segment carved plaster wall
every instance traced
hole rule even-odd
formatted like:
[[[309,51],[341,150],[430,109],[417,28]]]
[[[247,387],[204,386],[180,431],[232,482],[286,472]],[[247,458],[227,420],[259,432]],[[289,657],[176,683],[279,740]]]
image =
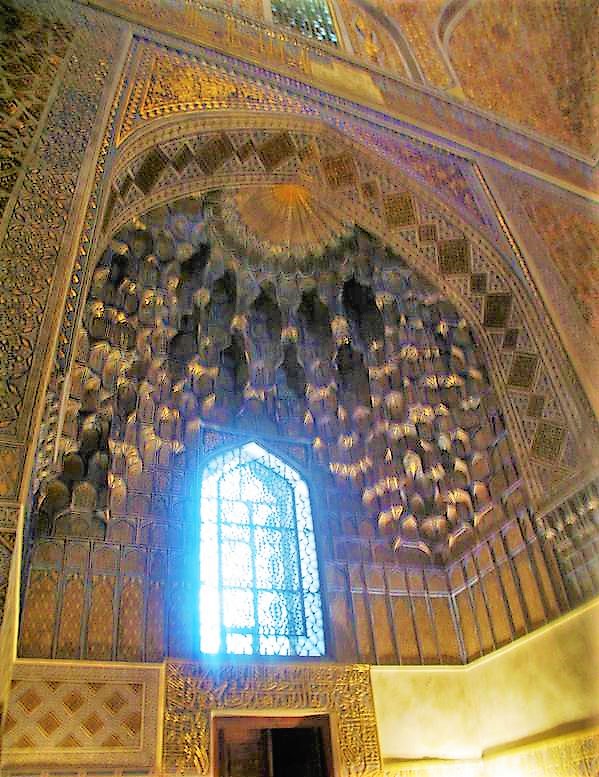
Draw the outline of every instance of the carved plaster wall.
[[[2,110],[6,118],[1,202],[3,214],[0,224],[0,301],[2,325],[0,340],[0,497],[2,516],[2,597],[9,591],[0,637],[3,669],[10,667],[14,653],[19,591],[19,560],[13,557],[9,565],[8,552],[13,547],[20,553],[24,511],[39,408],[49,365],[47,351],[52,349],[56,330],[52,325],[60,316],[74,246],[70,241],[78,230],[91,161],[100,135],[92,131],[96,123],[102,125],[102,97],[119,40],[119,23],[58,0],[54,2],[21,2],[17,5],[5,3],[2,9],[3,37]],[[2,671],[2,703],[10,673]],[[9,580],[4,574],[11,568]]]
[[[100,764],[104,768],[151,768],[155,766],[157,741],[162,712],[159,706],[159,691],[160,673],[158,667],[132,668],[82,665],[78,667],[58,664],[22,664],[14,669],[8,711],[3,723],[2,769],[18,766],[34,770],[41,767],[97,769]]]
[[[91,265],[84,266],[91,243],[96,251],[117,228],[155,206],[190,193],[240,185],[301,187],[317,209],[321,190],[336,200],[336,216],[349,226],[359,223],[396,250],[454,302],[469,323],[485,359],[510,432],[526,487],[537,500],[561,477],[566,483],[576,475],[576,462],[586,444],[581,432],[590,417],[581,394],[561,387],[573,380],[537,296],[527,287],[517,263],[510,265],[482,235],[490,222],[481,210],[481,196],[470,192],[471,180],[455,161],[412,150],[382,138],[361,121],[353,125],[330,112],[331,121],[403,166],[404,175],[363,145],[358,147],[314,122],[280,115],[302,109],[308,117],[318,111],[308,97],[301,100],[276,82],[276,88],[252,80],[248,72],[234,75],[209,63],[156,47],[133,45],[128,58],[131,77],[124,80],[103,150],[113,145],[97,229],[95,207],[90,208],[68,299],[59,342],[57,387],[73,357],[72,332],[83,303],[80,290],[90,283]],[[514,546],[528,552],[528,582],[512,599],[523,614],[501,614],[505,626],[480,628],[493,595],[475,591],[487,567],[473,560],[454,572],[456,590],[476,615],[466,616],[469,648],[457,646],[457,655],[466,656],[492,648],[559,611],[566,600],[543,580],[545,560],[532,558],[527,543],[536,541],[528,520],[514,530],[520,538]],[[422,185],[422,180],[434,181],[470,219],[465,221]],[[414,634],[414,661],[438,653],[432,633],[430,639]],[[368,647],[369,639],[356,638],[357,655],[397,657],[397,648]],[[46,451],[56,450],[56,429],[50,413],[44,434]],[[107,656],[124,655],[112,631],[104,643]],[[421,591],[419,582],[387,583],[389,591]],[[505,581],[488,577],[484,587],[509,587],[510,572]],[[44,453],[39,460],[39,475],[44,477],[52,463]],[[53,613],[58,601],[49,589],[46,601]],[[69,408],[64,404],[55,420],[69,419]],[[253,110],[251,119],[237,113],[244,106]],[[48,651],[56,650],[58,636],[51,636]],[[543,395],[543,418],[538,417],[539,395]],[[52,615],[50,632],[60,634]],[[431,616],[427,604],[423,613],[425,624]],[[130,601],[141,603],[141,588]],[[368,583],[368,599],[378,588]],[[103,592],[109,599],[121,587]],[[512,558],[496,548],[499,558]],[[151,651],[142,645],[132,652]]]
[[[166,768],[193,769],[200,775],[209,775],[214,752],[211,748],[211,716],[220,712],[286,710],[301,710],[309,714],[325,713],[333,717],[337,766],[342,774],[378,775],[382,772],[368,666],[339,666],[326,664],[234,667],[223,666],[213,669],[194,664],[167,664],[164,764]]]

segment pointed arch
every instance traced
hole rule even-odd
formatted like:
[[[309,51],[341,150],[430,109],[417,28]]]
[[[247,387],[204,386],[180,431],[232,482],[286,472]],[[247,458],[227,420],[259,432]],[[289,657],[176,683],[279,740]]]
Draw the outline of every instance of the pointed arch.
[[[206,118],[192,114],[146,125],[121,145],[111,172],[112,188],[106,191],[105,235],[98,235],[99,249],[126,223],[151,209],[184,197],[215,189],[302,182],[319,198],[331,197],[343,223],[359,225],[395,251],[450,300],[472,328],[488,368],[512,438],[522,474],[534,504],[540,504],[549,489],[572,477],[572,470],[583,465],[579,453],[570,454],[592,444],[585,431],[586,400],[571,389],[570,369],[562,346],[537,293],[522,268],[491,245],[485,233],[454,208],[448,207],[427,187],[416,181],[410,168],[393,165],[368,146],[368,134],[361,143],[311,118],[276,115],[261,117],[223,112]],[[552,452],[536,455],[548,426],[529,419],[521,395],[511,391],[512,346],[507,345],[518,328],[527,354],[536,354],[543,367],[535,381],[553,396],[553,426],[568,432]],[[172,170],[176,157],[174,137],[179,145],[197,148],[198,160],[211,149],[221,148],[223,157],[212,160],[209,174],[192,162],[181,169]],[[134,196],[132,187],[126,185],[134,168],[158,162],[162,169],[151,188]],[[255,165],[237,155],[237,147],[250,149]],[[260,141],[245,143],[232,133],[256,134]],[[119,195],[124,181],[128,196]],[[300,151],[300,164],[290,164]],[[184,157],[194,157],[182,147]],[[398,212],[405,200],[405,213]],[[486,288],[478,292],[478,281]],[[461,186],[457,177],[451,185]]]

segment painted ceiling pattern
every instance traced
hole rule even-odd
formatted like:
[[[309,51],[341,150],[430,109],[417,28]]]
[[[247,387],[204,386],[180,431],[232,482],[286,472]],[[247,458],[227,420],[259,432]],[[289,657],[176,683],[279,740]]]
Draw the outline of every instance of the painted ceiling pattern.
[[[435,34],[436,30],[436,25],[442,9],[446,4],[446,0],[421,0],[417,2],[398,2],[394,0],[380,0],[372,3],[383,14],[390,19],[405,36],[427,82],[441,89],[446,89],[454,85],[452,77],[439,42]]]
[[[543,240],[552,261],[570,290],[579,309],[595,336],[599,336],[599,213],[598,208],[575,206],[570,197],[556,193],[551,195],[537,187],[531,185],[518,189],[518,196],[531,223]]]
[[[599,130],[599,108],[596,96],[599,85],[599,9],[594,0],[564,0],[556,4],[539,0],[477,0],[472,3],[438,0],[342,0],[339,5],[355,54],[397,76],[414,77],[400,55],[400,40],[405,41],[426,82],[435,87],[450,91],[453,95],[586,154],[596,153]],[[451,30],[447,31],[448,21],[453,22]]]
[[[410,73],[404,61],[393,31],[377,23],[373,24],[368,10],[360,3],[353,0],[338,0],[338,5],[347,28],[347,33],[354,51],[359,54],[368,62],[375,66],[402,77],[410,77]]]
[[[586,154],[598,151],[599,107],[596,96],[599,86],[599,8],[593,0],[565,0],[559,3],[522,0],[479,0],[468,5],[447,37],[445,50],[439,37],[442,10],[453,4],[440,0],[415,1],[378,0],[370,4],[395,23],[405,36],[428,83],[439,88],[451,90],[455,96]],[[370,13],[368,20],[373,31],[381,27],[381,21]],[[367,53],[362,45],[361,54]]]
[[[467,146],[502,155],[521,164],[535,168],[585,189],[594,186],[588,163],[575,157],[568,151],[556,151],[543,137],[524,132],[515,125],[500,123],[501,119],[485,111],[463,110],[459,100],[447,100],[444,91],[419,89],[425,80],[407,38],[396,24],[367,0],[360,0],[360,7],[373,13],[386,31],[391,25],[398,55],[409,73],[409,79],[397,78],[392,70],[372,69],[372,62],[342,46],[321,45],[285,27],[254,22],[250,17],[232,15],[228,6],[203,2],[184,3],[179,0],[96,0],[111,13],[115,3],[141,23],[211,49],[204,52],[213,63],[222,66],[230,73],[243,74],[296,93],[299,88],[309,99],[316,98],[321,110],[324,104],[337,108],[344,99],[353,114],[360,105],[383,107],[387,117],[401,132],[405,122],[440,132],[443,137],[454,136]],[[452,0],[442,10],[435,39],[440,36],[445,42],[465,7],[463,0]],[[454,69],[445,53],[444,61],[454,81],[446,93],[459,98],[464,96]],[[316,91],[304,85],[303,81],[319,86]],[[447,44],[435,42],[440,51],[447,49]]]
[[[599,110],[596,98],[599,81],[599,8],[593,0],[565,0],[559,3],[521,0],[480,0],[470,3],[441,0],[399,0],[347,1],[342,4],[344,20],[349,29],[355,52],[396,75],[414,78],[416,74],[403,66],[395,70],[395,61],[385,53],[386,36],[397,46],[400,36],[404,37],[426,82],[470,103],[589,155],[598,150]]]
[[[466,98],[476,105],[554,139],[588,155],[598,150],[599,124],[599,7],[594,0],[564,0],[558,3],[517,0],[481,0],[469,8],[453,32],[450,43],[450,55]]]

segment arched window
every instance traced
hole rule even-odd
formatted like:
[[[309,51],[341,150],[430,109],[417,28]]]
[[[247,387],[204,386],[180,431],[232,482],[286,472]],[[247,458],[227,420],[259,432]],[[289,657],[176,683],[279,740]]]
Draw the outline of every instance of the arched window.
[[[270,8],[274,22],[290,28],[306,36],[319,41],[338,44],[338,38],[333,16],[328,0],[271,0]]]
[[[307,485],[296,471],[255,443],[251,442],[210,459],[204,470],[201,482],[199,547],[200,579],[199,607],[200,651],[206,653],[311,656],[322,656],[325,651],[322,610],[317,559],[309,495]]]

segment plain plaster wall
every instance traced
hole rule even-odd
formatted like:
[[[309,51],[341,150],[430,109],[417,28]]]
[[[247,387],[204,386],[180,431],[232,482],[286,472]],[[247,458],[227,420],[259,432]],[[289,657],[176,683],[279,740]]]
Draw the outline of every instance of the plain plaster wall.
[[[381,749],[384,759],[457,758],[477,758],[488,750],[560,730],[599,722],[599,598],[508,646],[465,667],[372,667],[371,676]]]

